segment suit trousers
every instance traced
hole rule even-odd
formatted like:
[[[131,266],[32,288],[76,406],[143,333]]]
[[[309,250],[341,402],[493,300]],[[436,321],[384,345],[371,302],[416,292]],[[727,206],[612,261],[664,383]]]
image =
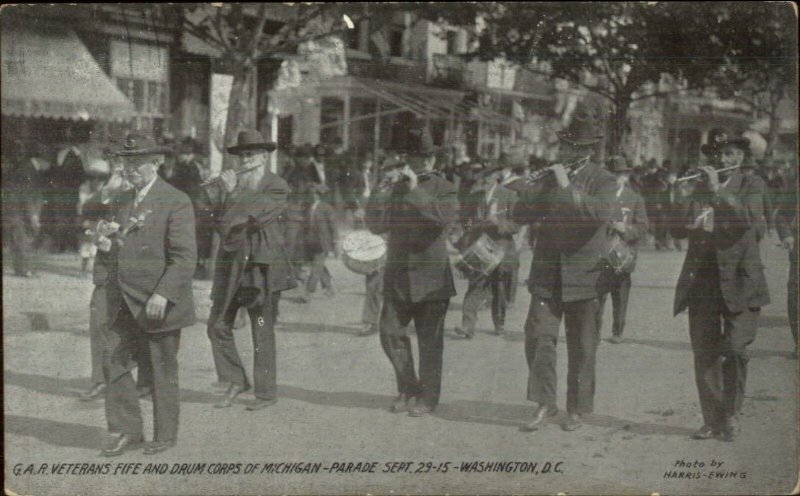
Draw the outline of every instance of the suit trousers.
[[[268,294],[263,305],[247,308],[249,315],[254,349],[253,376],[255,387],[255,396],[260,399],[271,400],[277,397],[276,339],[274,329],[280,296],[280,292],[273,292]],[[221,381],[239,385],[249,390],[250,385],[236,345],[233,333],[233,325],[240,307],[234,303],[229,304],[223,315],[220,315],[222,304],[215,302],[212,306],[207,333],[212,346],[212,352],[217,373]]]
[[[310,274],[306,283],[306,290],[311,293],[315,292],[318,282],[321,284],[322,288],[326,290],[331,289],[332,285],[331,280],[331,276],[329,271],[325,264],[326,257],[326,253],[318,253],[313,255],[311,262],[311,269]]]
[[[756,338],[759,309],[751,309],[736,313],[729,312],[718,291],[702,298],[696,297],[689,305],[689,329],[694,358],[695,377],[705,426],[721,427],[727,418],[737,415],[741,409],[744,398],[747,375],[748,357],[746,347]]]
[[[620,274],[609,274],[607,292],[602,293],[599,298],[599,304],[597,318],[597,330],[598,336],[601,336],[602,324],[606,302],[609,292],[612,299],[613,320],[612,329],[613,336],[622,336],[624,329],[626,318],[630,291],[632,282],[630,273],[622,273]]]
[[[91,365],[91,378],[93,385],[105,382],[103,366],[104,357],[114,350],[110,347],[112,341],[109,336],[108,310],[107,306],[106,289],[104,285],[96,285],[93,291],[90,302],[90,343]],[[152,384],[152,368],[150,364],[148,346],[146,340],[140,340],[138,352],[143,359],[137,361],[137,388],[150,388]]]
[[[148,333],[140,328],[124,301],[116,320],[108,332],[109,343],[108,352],[104,358],[104,373],[107,384],[105,408],[109,431],[125,434],[138,435],[142,433],[142,420],[137,389],[130,372],[136,363],[150,362],[152,372],[151,393],[154,416],[154,441],[169,441],[177,439],[179,411],[178,352],[180,337],[180,330],[156,333]],[[143,348],[147,350],[146,354],[142,352]]]
[[[365,276],[365,297],[362,314],[362,323],[377,326],[379,323],[381,307],[383,302],[383,283],[384,271],[381,269]]]
[[[567,389],[567,400],[566,404],[568,413],[586,414],[593,412],[595,387],[595,361],[598,339],[598,334],[596,325],[599,302],[597,298],[572,302],[564,302],[554,299],[544,299],[533,294],[525,326],[525,352],[529,368],[529,375],[527,399],[536,402],[541,406],[555,407],[557,386],[556,357],[556,348],[560,323],[563,317],[566,331],[568,358]]]
[[[495,328],[503,327],[509,302],[509,294],[512,282],[513,273],[509,271],[495,270],[487,277],[470,277],[462,308],[462,328],[470,333],[474,331],[478,318],[478,313],[483,303],[487,298],[487,291],[491,296],[491,310],[492,320]]]
[[[798,254],[796,250],[791,250],[789,255],[790,261],[790,266],[787,287],[787,305],[790,327],[795,343],[795,351],[797,351],[798,341],[798,263],[797,258]]]
[[[444,340],[444,323],[450,300],[428,301],[415,303],[392,298],[385,298],[380,319],[380,339],[383,349],[393,366],[396,376],[398,393],[416,397],[430,407],[434,408],[438,405],[440,397]],[[406,327],[413,318],[418,341],[419,359],[419,380],[416,374],[410,340],[407,334]]]

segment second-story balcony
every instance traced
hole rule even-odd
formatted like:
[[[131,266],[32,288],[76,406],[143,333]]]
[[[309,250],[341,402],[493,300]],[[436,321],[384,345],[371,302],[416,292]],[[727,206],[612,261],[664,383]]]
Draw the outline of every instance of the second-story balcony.
[[[418,62],[412,60],[396,57],[392,57],[384,59],[372,58],[365,59],[352,57],[348,57],[348,74],[352,76],[393,81],[403,83],[420,84],[424,84],[426,80],[426,69],[424,65]]]

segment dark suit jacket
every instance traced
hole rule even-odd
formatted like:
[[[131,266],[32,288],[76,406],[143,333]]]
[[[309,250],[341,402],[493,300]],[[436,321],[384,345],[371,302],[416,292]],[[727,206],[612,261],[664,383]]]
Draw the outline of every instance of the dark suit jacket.
[[[514,212],[515,219],[521,224],[538,224],[538,235],[529,280],[531,293],[544,299],[554,298],[566,302],[596,298],[602,289],[598,284],[611,239],[607,232],[608,223],[612,216],[614,197],[617,188],[616,179],[611,173],[596,164],[590,163],[579,172],[567,189],[558,188],[553,176],[544,178],[533,185],[526,185],[524,181],[513,182],[510,187],[519,189],[520,200]]]
[[[676,289],[674,311],[676,315],[687,308],[695,288],[708,284],[708,274],[718,277],[723,300],[728,310],[734,313],[766,305],[770,301],[758,244],[758,219],[754,217],[747,203],[749,195],[748,183],[741,173],[734,172],[726,186],[714,195],[702,185],[698,185],[690,196],[684,210],[686,223],[683,228],[673,230],[676,237],[689,239],[689,246]],[[688,228],[707,205],[714,209],[714,232]]]
[[[192,205],[187,195],[157,178],[140,205],[134,210],[135,190],[121,193],[111,200],[110,211],[121,227],[118,236],[122,243],[113,243],[110,253],[99,252],[95,266],[94,278],[95,284],[107,283],[109,303],[109,323],[114,324],[122,304],[126,304],[142,329],[148,332],[167,332],[195,324],[195,314],[191,282],[196,264],[196,247],[194,217]],[[152,294],[159,294],[168,300],[166,315],[162,321],[147,320],[144,309],[146,302]],[[140,216],[145,219],[136,227],[129,219]]]
[[[335,252],[338,239],[338,232],[334,216],[333,208],[326,202],[320,201],[312,215],[310,206],[307,214],[305,234],[304,237],[308,256],[312,257],[317,254],[324,253]]]
[[[409,191],[407,184],[396,185],[393,189],[373,193],[366,207],[366,225],[375,234],[388,234],[387,259],[384,278],[384,297],[412,302],[447,300],[456,294],[446,244],[448,226],[457,220],[458,210],[457,192],[454,185],[436,174],[429,174],[421,177],[417,188]]]
[[[225,309],[231,302],[240,286],[248,268],[267,269],[263,289],[268,292],[282,291],[294,287],[294,283],[285,244],[285,217],[289,188],[285,180],[267,171],[256,191],[235,191],[230,194],[221,194],[216,217],[221,240],[216,263],[211,300],[224,303],[220,315],[224,314]]]

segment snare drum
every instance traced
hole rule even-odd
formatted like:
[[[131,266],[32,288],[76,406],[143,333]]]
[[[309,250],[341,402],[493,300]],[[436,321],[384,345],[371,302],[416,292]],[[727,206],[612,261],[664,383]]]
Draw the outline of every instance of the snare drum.
[[[477,240],[464,250],[461,253],[455,263],[456,268],[466,276],[487,276],[498,267],[503,260],[505,255],[503,248],[495,242],[484,232]]]
[[[387,249],[386,242],[382,237],[365,230],[358,230],[350,233],[345,236],[342,241],[342,259],[346,267],[352,271],[363,275],[367,275],[379,270],[385,265]]]

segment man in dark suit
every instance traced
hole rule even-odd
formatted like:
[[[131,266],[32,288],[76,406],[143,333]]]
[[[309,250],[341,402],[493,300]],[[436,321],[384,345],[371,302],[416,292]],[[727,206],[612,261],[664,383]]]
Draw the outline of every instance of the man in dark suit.
[[[388,173],[386,179],[369,200],[366,211],[366,224],[374,234],[388,234],[384,284],[384,303],[381,314],[379,330],[382,346],[395,370],[399,395],[390,409],[394,412],[402,412],[410,407],[409,416],[423,416],[432,412],[438,405],[441,387],[444,322],[450,298],[456,294],[446,246],[447,227],[457,220],[458,209],[457,192],[454,185],[433,172],[435,161],[433,145],[426,128],[413,136],[404,165]],[[419,380],[416,373],[406,327],[413,318],[415,324],[419,348]]]
[[[648,228],[648,219],[642,197],[633,190],[630,184],[630,175],[632,170],[623,156],[611,156],[607,162],[608,170],[617,176],[617,187],[611,220],[609,227],[610,234],[617,237],[630,251],[633,257],[630,263],[620,267],[610,267],[603,275],[603,293],[601,294],[597,317],[597,333],[601,336],[602,322],[607,296],[611,294],[613,309],[613,319],[611,343],[618,344],[623,342],[623,335],[631,285],[631,275],[635,268],[638,244],[646,239]]]
[[[106,415],[110,431],[122,433],[114,444],[100,453],[104,456],[117,456],[142,442],[142,420],[136,387],[130,373],[134,361],[147,361],[152,369],[152,398],[154,406],[154,441],[144,449],[144,454],[155,454],[173,447],[177,440],[179,409],[178,362],[177,355],[181,328],[192,325],[195,321],[191,282],[196,260],[194,216],[191,202],[187,196],[158,177],[157,171],[164,159],[164,151],[149,137],[129,133],[119,153],[124,163],[123,173],[116,172],[103,189],[104,201],[109,204],[115,221],[97,241],[100,250],[96,264],[102,264],[110,277],[106,283],[106,294],[110,329],[109,336],[111,352],[104,358],[104,370],[107,384],[106,399]],[[121,192],[124,183],[122,173],[133,188]]]
[[[593,159],[601,138],[600,127],[602,111],[598,105],[583,103],[575,109],[569,128],[560,132],[559,163],[548,168],[553,172],[533,185],[518,181],[511,186],[522,186],[515,214],[519,223],[532,224],[539,221],[538,236],[530,272],[529,283],[531,302],[525,326],[525,350],[529,368],[528,399],[539,404],[533,419],[522,427],[522,431],[536,431],[548,416],[556,415],[556,349],[559,327],[563,319],[566,328],[568,358],[567,389],[567,419],[563,430],[572,431],[582,426],[582,415],[593,413],[595,384],[595,359],[597,344],[596,314],[599,307],[599,280],[603,258],[608,251],[609,241],[606,231],[612,208],[616,183],[615,177]],[[578,172],[571,175],[562,164],[573,165]]]
[[[700,167],[706,179],[697,185],[686,203],[683,229],[676,229],[676,235],[689,238],[689,247],[677,285],[674,306],[675,315],[688,308],[690,337],[694,354],[695,375],[704,423],[691,437],[698,440],[714,438],[731,442],[739,433],[737,417],[744,399],[748,360],[746,347],[755,339],[760,308],[770,302],[758,242],[759,217],[753,215],[752,192],[759,191],[760,185],[751,183],[741,172],[734,170],[723,183],[712,166]],[[749,140],[719,131],[709,136],[709,143],[700,148],[710,162],[724,167],[739,166],[749,159]]]
[[[221,242],[216,261],[211,298],[213,302],[207,329],[218,377],[229,384],[228,390],[215,407],[220,408],[230,407],[238,395],[250,388],[245,371],[236,347],[232,330],[238,309],[245,307],[249,313],[255,353],[253,374],[256,400],[245,408],[251,411],[260,410],[277,403],[275,323],[281,291],[294,288],[294,279],[285,245],[285,226],[283,217],[286,212],[289,187],[285,181],[267,169],[269,153],[275,150],[275,143],[266,143],[258,131],[248,130],[239,133],[237,146],[228,148],[228,152],[242,158],[238,176],[232,169],[222,172],[218,190],[210,195],[217,199],[215,213]]]
[[[479,311],[487,289],[491,292],[492,301],[491,308],[495,334],[501,336],[504,332],[505,318],[514,272],[519,267],[519,257],[513,235],[519,231],[519,227],[511,218],[517,194],[506,186],[519,178],[511,172],[511,164],[507,163],[489,171],[487,184],[480,188],[482,194],[477,199],[477,213],[470,229],[459,242],[459,249],[464,250],[474,243],[484,233],[503,250],[503,260],[489,275],[477,273],[470,274],[468,289],[463,301],[462,326],[454,328],[454,332],[469,339],[473,337]]]
[[[327,187],[321,184],[312,184],[310,188],[311,200],[306,216],[304,239],[306,246],[306,258],[310,261],[311,267],[310,274],[305,286],[307,293],[312,293],[316,291],[317,281],[321,284],[327,296],[333,296],[334,293],[331,274],[325,265],[325,260],[328,254],[335,254],[337,250],[338,234],[333,207],[322,199],[327,192]]]

